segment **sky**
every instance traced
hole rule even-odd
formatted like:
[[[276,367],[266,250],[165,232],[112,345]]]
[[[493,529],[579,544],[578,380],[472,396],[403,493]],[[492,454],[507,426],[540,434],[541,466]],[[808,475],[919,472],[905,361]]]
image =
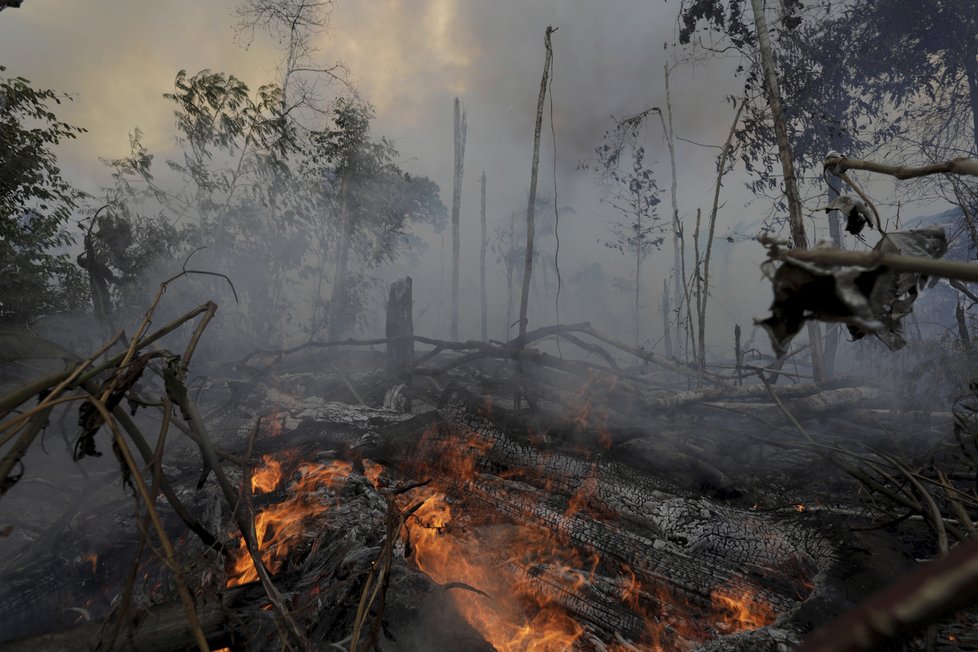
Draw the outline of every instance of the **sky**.
[[[342,61],[360,95],[376,107],[375,133],[390,136],[398,147],[404,169],[436,180],[447,206],[452,198],[452,99],[459,96],[467,110],[468,130],[462,210],[462,261],[478,261],[479,178],[484,170],[488,178],[489,231],[515,212],[526,212],[534,118],[544,54],[544,30],[553,24],[554,74],[552,85],[552,133],[548,107],[541,150],[539,194],[551,196],[556,179],[558,204],[574,209],[562,217],[560,267],[568,276],[585,263],[600,261],[611,275],[628,275],[631,262],[607,248],[609,209],[601,204],[593,175],[580,169],[614,121],[652,106],[666,107],[662,66],[674,60],[664,45],[675,41],[677,2],[660,0],[617,0],[612,4],[581,0],[338,0],[328,30],[316,37],[317,59],[324,67]],[[21,8],[0,12],[0,65],[40,87],[68,91],[74,100],[58,108],[59,118],[88,129],[88,133],[59,149],[60,162],[67,176],[88,192],[110,183],[108,169],[97,161],[127,153],[129,132],[139,126],[145,145],[161,159],[174,152],[174,119],[161,94],[171,90],[178,69],[194,73],[204,68],[231,73],[254,87],[276,79],[280,55],[270,39],[260,34],[248,45],[234,31],[236,0],[150,2],[146,0],[25,0]],[[670,79],[676,136],[703,144],[721,145],[729,129],[734,110],[725,99],[741,86],[732,74],[735,59],[676,65]],[[771,297],[757,268],[764,251],[750,241],[730,247],[721,239],[712,311],[743,324],[763,314]],[[697,208],[710,211],[717,150],[683,141],[676,147],[680,211],[688,224]],[[750,202],[742,172],[736,169],[725,181],[717,234],[754,226],[766,209]],[[662,215],[668,216],[670,175],[665,142],[657,120],[647,128],[647,146],[662,193]],[[445,290],[444,243],[435,240],[421,290],[437,295]],[[657,291],[671,264],[671,249],[665,247],[648,265],[651,292]],[[463,271],[463,294],[477,290],[478,267],[469,263]],[[659,299],[651,293],[646,301],[650,320]],[[474,336],[474,320],[462,324]],[[326,96],[342,89],[323,87]],[[498,268],[489,283],[500,282]]]

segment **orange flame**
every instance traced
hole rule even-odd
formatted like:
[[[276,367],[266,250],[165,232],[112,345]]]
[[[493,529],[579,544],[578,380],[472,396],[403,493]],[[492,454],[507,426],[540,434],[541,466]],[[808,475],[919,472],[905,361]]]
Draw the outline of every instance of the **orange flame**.
[[[364,475],[373,486],[379,489],[383,485],[382,476],[385,470],[384,466],[369,459],[365,459],[362,461],[364,469]]]
[[[317,496],[317,490],[323,487],[332,489],[336,483],[350,475],[351,465],[347,462],[335,461],[328,465],[304,463],[299,466],[298,477],[289,490],[289,496],[285,501],[272,505],[256,515],[254,523],[256,540],[263,562],[270,572],[275,573],[295,545],[304,539],[307,519],[321,513],[326,509]],[[227,583],[228,587],[235,586],[257,580],[258,574],[245,542],[242,537]],[[265,466],[255,471],[253,477],[263,476],[277,465],[279,473],[282,469],[274,459],[265,457]]]
[[[725,632],[736,632],[756,629],[770,624],[776,619],[771,606],[758,600],[747,591],[736,593],[728,592],[718,588],[711,593],[711,600],[714,610],[714,616],[719,629]]]
[[[257,469],[252,473],[251,480],[251,489],[254,494],[268,493],[273,490],[278,486],[282,479],[283,472],[281,463],[269,455],[266,455],[262,457],[263,462],[263,466]]]
[[[493,559],[478,552],[480,545],[464,533],[452,530],[453,515],[444,494],[432,490],[407,526],[409,539],[415,551],[415,561],[418,567],[438,583],[461,582],[488,595],[483,595],[467,590],[456,590],[451,593],[456,606],[469,623],[499,652],[553,652],[569,649],[584,632],[584,628],[547,596],[543,595],[532,586],[530,579],[500,570],[509,561],[520,561],[523,565],[544,547],[549,554],[554,549],[543,540],[550,539],[550,533],[541,529],[522,527],[507,531],[504,536],[513,538],[504,546],[499,542],[491,542],[491,549],[510,553],[510,560]],[[521,602],[527,603],[531,608],[526,610]]]

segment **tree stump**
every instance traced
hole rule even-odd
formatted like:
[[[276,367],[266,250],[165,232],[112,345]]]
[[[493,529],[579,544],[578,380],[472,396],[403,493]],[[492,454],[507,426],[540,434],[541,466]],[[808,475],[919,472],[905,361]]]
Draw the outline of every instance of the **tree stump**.
[[[393,283],[390,288],[386,319],[387,355],[387,365],[389,373],[408,382],[410,372],[414,364],[413,319],[412,314],[413,303],[412,292],[412,279],[407,276]]]

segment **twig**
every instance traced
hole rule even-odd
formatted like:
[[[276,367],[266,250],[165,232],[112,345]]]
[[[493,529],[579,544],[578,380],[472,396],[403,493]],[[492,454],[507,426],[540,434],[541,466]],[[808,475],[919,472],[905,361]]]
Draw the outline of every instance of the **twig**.
[[[185,390],[170,397],[181,411],[198,437],[197,443],[206,464],[210,466],[216,478],[227,503],[233,514],[255,567],[259,579],[274,610],[299,645],[308,651],[314,648],[285,605],[282,595],[275,586],[268,570],[261,558],[261,553],[252,529],[253,522],[241,508],[241,503],[222,468],[210,438],[195,406],[190,401]]]
[[[33,408],[33,412],[40,411],[49,406],[53,406],[54,402],[60,397],[61,393],[80,377],[83,372],[99,357],[111,348],[122,336],[121,330],[97,351],[80,363],[60,382]],[[27,412],[12,418],[0,424],[0,432],[7,430],[31,417],[32,412]],[[0,478],[4,477],[0,471]],[[5,442],[0,441],[0,445]]]
[[[72,370],[64,370],[38,378],[5,395],[0,398],[0,418],[4,418],[20,405],[46,389],[57,385],[72,374]],[[142,349],[158,340],[180,327],[188,321],[208,310],[208,304],[204,304],[179,317],[165,326],[140,341],[137,348]],[[117,366],[126,357],[124,352],[92,367],[89,371],[82,374],[68,386],[77,385],[96,376],[106,370]]]
[[[98,411],[112,432],[114,439],[129,470],[134,486],[142,499],[165,552],[167,565],[173,573],[178,592],[184,604],[190,628],[194,635],[198,648],[204,652],[209,651],[209,646],[201,628],[192,597],[182,577],[182,573],[177,562],[172,544],[169,540],[149,492],[121,432],[104,403],[92,395],[89,400]]]
[[[140,565],[143,552],[148,541],[148,526],[151,520],[147,513],[140,529],[141,535],[117,609],[117,616],[108,637],[107,649],[113,648],[119,632],[128,615],[131,604],[131,598]],[[168,399],[164,399],[163,416],[152,465],[153,475],[153,482],[150,492],[151,499],[155,502],[158,495],[162,478],[162,461],[166,439],[169,428],[172,406]]]

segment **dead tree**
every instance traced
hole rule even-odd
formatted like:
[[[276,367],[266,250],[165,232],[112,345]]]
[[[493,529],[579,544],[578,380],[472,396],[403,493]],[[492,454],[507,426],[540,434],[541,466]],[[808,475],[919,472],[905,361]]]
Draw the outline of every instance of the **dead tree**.
[[[783,174],[789,213],[789,224],[794,247],[807,248],[807,238],[803,222],[802,205],[793,164],[792,153],[782,109],[778,77],[775,69],[769,33],[764,11],[764,0],[752,0],[752,5],[758,44],[768,101],[771,111]],[[824,379],[822,347],[820,330],[815,322],[809,322],[808,329],[811,347],[813,374],[817,383]]]
[[[677,177],[675,157],[675,145],[672,122],[670,83],[670,66],[667,62],[664,66],[664,72],[666,99],[666,115],[663,119],[670,158],[671,174],[671,192],[674,262],[673,279],[674,283],[673,292],[673,302],[676,307],[682,305],[682,279],[685,273],[682,263],[681,243],[682,229],[679,216],[677,196]],[[667,357],[672,357],[672,343],[668,326],[669,314],[665,312],[666,328],[664,336],[665,347]],[[668,306],[668,300],[664,298],[664,306]]]
[[[722,181],[726,168],[728,160],[733,150],[732,143],[741,114],[746,103],[746,97],[738,108],[727,138],[717,162],[717,177],[714,192],[714,197],[709,220],[709,226],[703,261],[702,279],[703,289],[697,295],[698,323],[698,340],[697,363],[700,370],[705,370],[706,363],[705,356],[705,340],[706,314],[709,292],[709,279],[710,263]]]
[[[518,345],[521,349],[526,335],[528,302],[533,260],[534,224],[534,214],[539,161],[539,153],[544,106],[552,59],[551,35],[555,30],[552,26],[548,26],[545,33],[545,61],[538,100],[535,124],[533,152],[531,168],[531,176],[527,208],[526,243],[520,307]],[[515,399],[515,407],[519,408],[520,398],[518,390]]]
[[[414,351],[412,310],[413,302],[411,277],[407,276],[393,283],[390,288],[386,316],[387,358],[388,373],[396,377],[406,377],[414,365]]]
[[[487,300],[486,271],[487,233],[486,216],[486,175],[484,170],[481,177],[481,207],[480,214],[481,236],[480,263],[481,314],[481,331],[482,341],[488,341],[488,328],[487,323],[488,319]]]
[[[452,311],[450,340],[458,340],[459,296],[460,257],[460,211],[461,189],[463,175],[465,143],[467,127],[465,110],[461,108],[460,101],[456,96],[454,103],[454,175],[452,217]]]

